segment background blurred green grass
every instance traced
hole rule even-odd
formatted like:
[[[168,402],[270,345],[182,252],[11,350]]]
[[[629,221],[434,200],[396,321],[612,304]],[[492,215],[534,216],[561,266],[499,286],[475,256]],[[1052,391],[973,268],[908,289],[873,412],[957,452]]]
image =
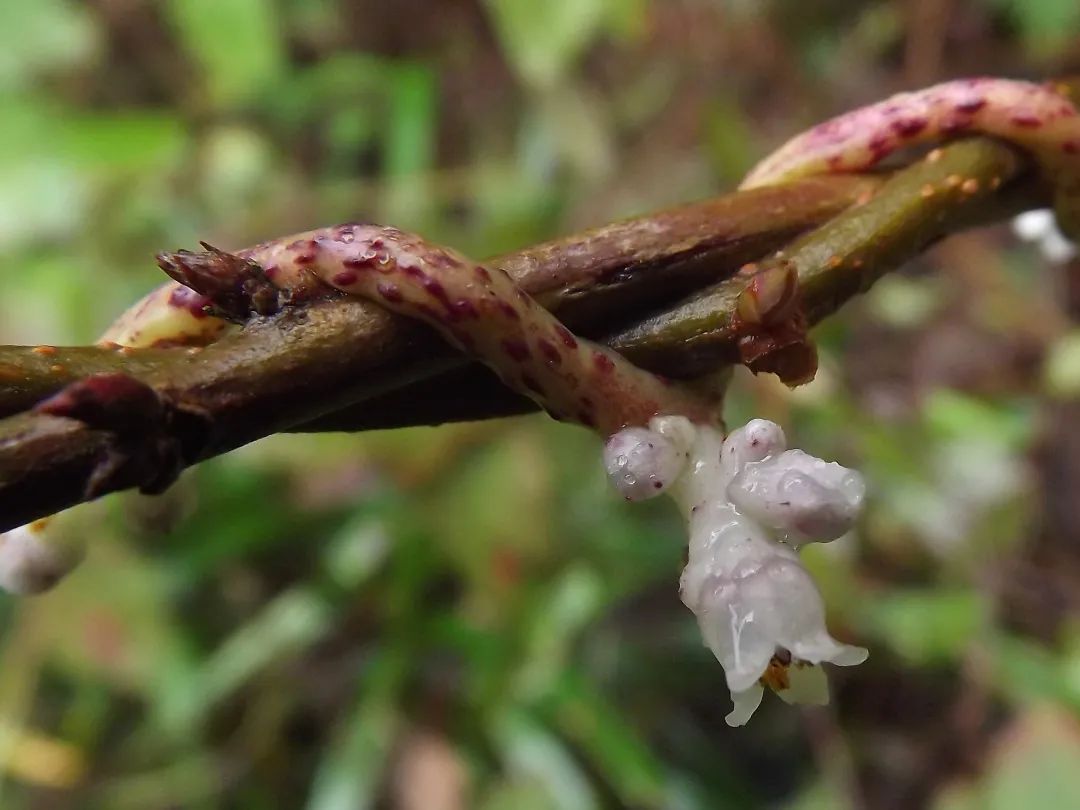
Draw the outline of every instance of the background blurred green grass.
[[[825,590],[836,633],[872,647],[867,665],[835,674],[833,707],[798,712],[769,700],[747,729],[726,729],[727,689],[675,590],[683,543],[676,515],[662,503],[625,507],[605,489],[592,436],[538,417],[364,436],[276,437],[200,467],[162,499],[110,498],[86,522],[93,543],[88,563],[50,596],[0,602],[0,803],[3,808],[424,808],[798,808],[1007,808],[1080,805],[1080,407],[1080,265],[1051,268],[1000,229],[954,238],[818,330],[824,353],[820,379],[797,392],[742,374],[728,409],[732,423],[760,414],[783,422],[796,444],[863,469],[874,493],[858,535],[806,553]],[[1045,76],[1080,70],[1080,5],[1073,0],[654,0],[6,0],[0,17],[0,342],[89,342],[130,302],[161,280],[150,256],[203,238],[228,247],[343,219],[372,219],[419,231],[481,257],[607,220],[726,190],[770,146],[819,118],[901,89],[969,73]]]

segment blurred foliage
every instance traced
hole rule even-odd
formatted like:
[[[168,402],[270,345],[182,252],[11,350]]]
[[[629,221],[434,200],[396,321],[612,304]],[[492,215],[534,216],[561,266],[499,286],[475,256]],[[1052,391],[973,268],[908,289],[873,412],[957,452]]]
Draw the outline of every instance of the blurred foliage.
[[[807,552],[841,635],[872,647],[870,663],[836,675],[832,708],[797,712],[769,700],[748,729],[728,730],[722,674],[676,596],[682,531],[665,503],[626,507],[604,488],[593,437],[537,417],[367,436],[275,437],[196,469],[163,498],[115,497],[88,515],[89,562],[49,597],[0,603],[0,807],[21,808],[483,808],[832,808],[969,810],[1080,804],[1080,535],[1079,266],[1049,268],[1000,229],[954,238],[819,329],[823,370],[814,384],[790,393],[771,380],[739,375],[727,414],[733,423],[760,414],[783,422],[798,445],[865,470],[874,496],[858,535]],[[10,0],[0,10],[0,341],[86,342],[159,277],[149,256],[203,238],[229,247],[337,220],[372,219],[418,230],[479,256],[729,187],[758,155],[809,122],[899,89],[962,74],[1052,75],[1080,69],[1080,7],[1072,0],[826,0],[116,0]]]

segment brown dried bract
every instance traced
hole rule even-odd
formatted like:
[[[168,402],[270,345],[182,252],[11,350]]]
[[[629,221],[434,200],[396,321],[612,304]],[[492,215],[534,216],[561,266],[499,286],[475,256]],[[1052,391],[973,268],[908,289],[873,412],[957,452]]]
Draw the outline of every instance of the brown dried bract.
[[[282,290],[271,283],[260,265],[242,257],[223,251],[203,242],[204,251],[196,252],[183,250],[173,253],[163,252],[156,257],[159,267],[173,279],[212,300],[216,314],[233,320],[244,321],[252,315],[273,315],[289,302]]]
[[[774,373],[789,386],[796,386],[812,380],[817,371],[817,353],[807,334],[807,320],[801,308],[801,298],[796,269],[788,262],[782,261],[753,276],[737,300],[734,325],[739,336],[737,343],[742,363],[755,373]]]

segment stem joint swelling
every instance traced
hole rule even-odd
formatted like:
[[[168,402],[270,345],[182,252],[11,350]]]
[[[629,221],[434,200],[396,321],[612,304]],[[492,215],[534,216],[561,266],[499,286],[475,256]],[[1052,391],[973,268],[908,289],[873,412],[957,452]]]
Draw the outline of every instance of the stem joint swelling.
[[[749,279],[745,287],[738,295],[735,306],[732,329],[737,338],[740,361],[755,373],[773,373],[791,387],[811,381],[817,372],[817,350],[808,335],[808,320],[803,303],[797,268],[790,260],[780,259],[776,264],[759,270],[756,264],[747,265],[738,274]]]
[[[107,438],[89,475],[82,496],[84,500],[91,500],[120,486],[135,486],[145,494],[159,494],[167,489],[187,466],[194,462],[208,442],[213,422],[203,414],[182,406],[131,376],[121,373],[100,373],[74,382],[35,406],[31,412],[38,415],[75,421],[89,429],[104,434]]]

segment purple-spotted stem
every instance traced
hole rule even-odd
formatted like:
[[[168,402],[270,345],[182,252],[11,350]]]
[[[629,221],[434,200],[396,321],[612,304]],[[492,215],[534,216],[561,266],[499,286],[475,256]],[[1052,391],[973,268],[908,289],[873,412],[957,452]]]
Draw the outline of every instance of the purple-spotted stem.
[[[340,292],[377,302],[389,310],[426,322],[456,347],[478,358],[495,371],[507,386],[533,399],[556,419],[578,422],[607,436],[627,426],[645,425],[652,416],[681,413],[696,422],[712,422],[719,408],[715,397],[663,379],[637,367],[613,351],[572,334],[556,317],[535,303],[503,271],[478,264],[453,251],[394,228],[362,224],[348,224],[315,230],[230,253],[209,248],[203,251],[159,254],[159,264],[169,275],[206,295],[216,309],[238,319]]]
[[[1062,86],[987,77],[954,80],[916,91],[903,93],[830,119],[795,137],[759,163],[742,182],[739,188],[750,189],[815,175],[866,171],[901,149],[977,134],[999,138],[1028,152],[1056,193],[1055,210],[1064,230],[1073,235],[1080,231],[1080,114]]]

